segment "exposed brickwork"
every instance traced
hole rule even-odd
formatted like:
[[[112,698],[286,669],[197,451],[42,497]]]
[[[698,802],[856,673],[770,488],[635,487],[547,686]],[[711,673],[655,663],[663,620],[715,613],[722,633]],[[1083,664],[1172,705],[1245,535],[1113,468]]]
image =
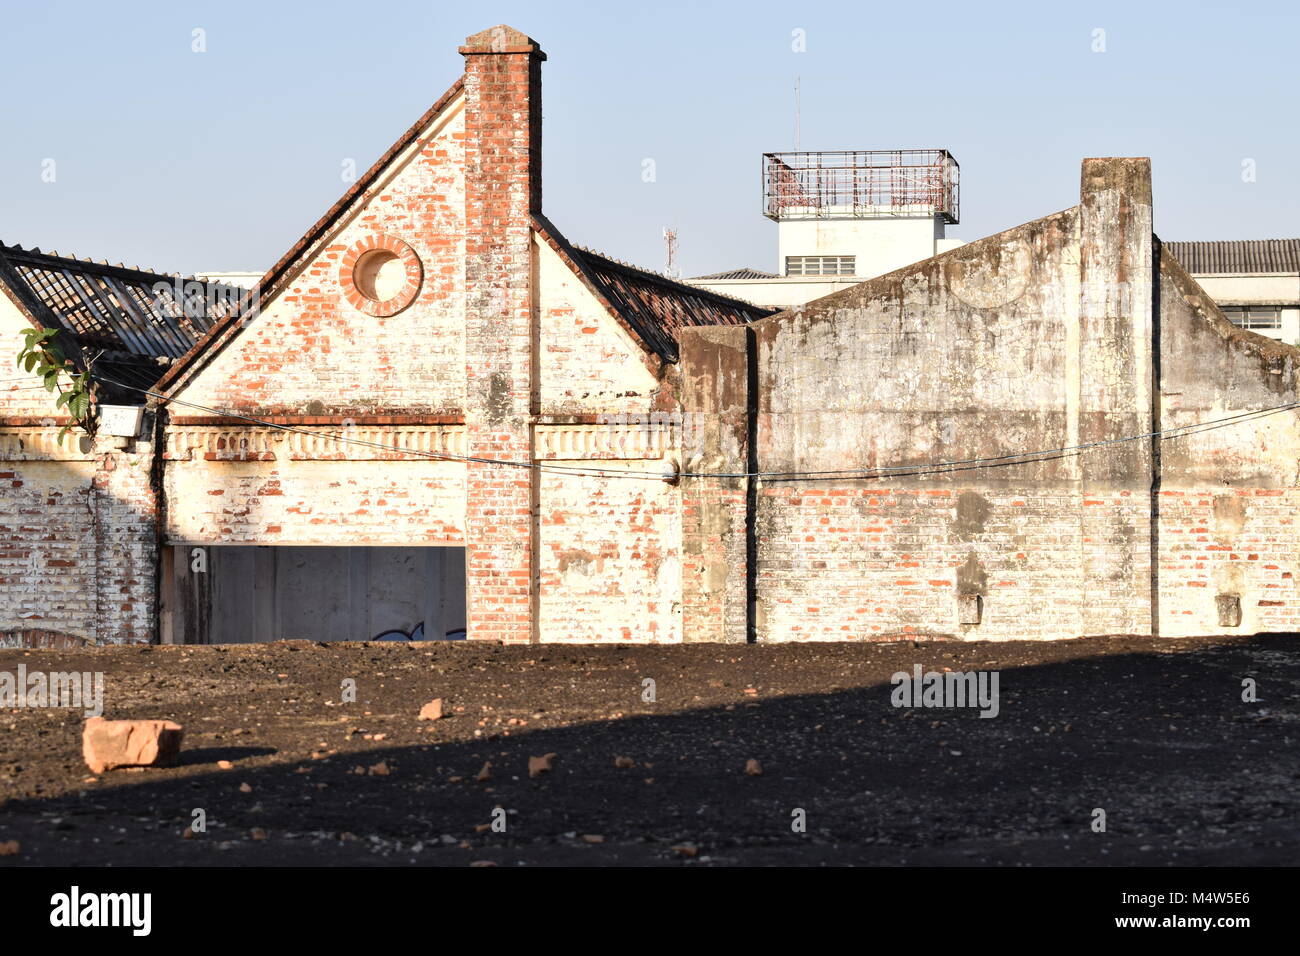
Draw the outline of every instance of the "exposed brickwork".
[[[464,78],[274,270],[262,313],[222,327],[174,377],[160,445],[55,447],[48,395],[18,384],[0,394],[0,641],[148,641],[156,632],[159,537],[173,545],[464,546],[470,638],[507,641],[730,641],[1055,638],[1094,634],[1250,633],[1300,628],[1300,554],[1295,467],[1300,451],[1294,414],[1160,442],[1114,440],[1298,399],[1300,352],[1232,328],[1152,238],[1149,169],[1143,160],[1086,161],[1079,205],[754,324],[687,328],[704,313],[668,309],[682,294],[659,278],[634,314],[612,302],[633,280],[618,266],[601,288],[541,215],[541,50],[525,36],[502,26],[467,39]],[[380,300],[353,281],[358,261],[377,248],[399,257],[406,286]],[[542,473],[507,461],[643,472],[635,477]],[[26,320],[0,298],[0,332],[12,340]],[[1086,443],[1097,446],[1011,464],[1008,456]],[[290,432],[248,422],[225,410],[293,427]],[[733,477],[664,479],[678,469]],[[889,469],[877,480],[850,477],[866,469]],[[967,462],[940,475],[926,464]]]
[[[466,126],[465,130],[466,418],[469,454],[477,459],[532,461],[533,447],[530,419],[535,406],[535,380],[532,342],[534,299],[531,215],[541,207],[541,50],[528,38],[500,26],[468,38],[461,51],[465,56]],[[466,536],[469,633],[471,638],[523,642],[534,638],[535,577],[534,537],[535,475],[526,469],[480,462],[467,465]]]
[[[677,642],[682,640],[682,611],[681,516],[677,490],[663,481],[542,475],[540,492],[543,504],[539,535],[539,630],[543,640],[553,642],[596,642],[600,641]],[[632,464],[634,468],[649,467],[649,462]]]
[[[1160,497],[1160,602],[1164,616],[1162,633],[1171,636],[1227,632],[1300,632],[1300,536],[1296,518],[1300,513],[1300,493],[1293,489],[1223,489],[1198,491],[1163,491]],[[1239,597],[1242,615],[1239,627],[1222,628],[1217,620],[1215,598],[1223,593]]]
[[[286,414],[349,417],[382,414],[461,414],[464,407],[464,284],[463,97],[456,96],[368,193],[361,195],[286,284],[285,290],[244,326],[175,397],[184,402],[261,417]],[[419,259],[422,273],[415,302],[393,315],[372,307],[362,311],[350,302],[343,261],[369,242],[377,244],[386,237],[397,248],[409,247]],[[203,415],[201,410],[178,405],[171,409],[179,416]]]
[[[54,399],[33,376],[29,383],[17,382],[0,394],[0,635],[28,646],[52,646],[48,641],[148,642],[154,633],[157,503],[151,487],[152,446],[145,444],[122,451],[105,437],[93,443],[77,428],[59,442],[57,433],[66,419],[54,406]],[[0,341],[18,343],[21,330],[31,326],[6,297],[0,294]]]
[[[0,513],[0,632],[34,628],[102,642],[148,642],[154,633],[156,504],[149,482],[150,457],[98,449],[95,455],[82,459],[0,461],[0,481],[6,507]]]
[[[1086,620],[1108,620],[1114,633],[1145,632],[1150,622],[1134,615],[1145,605],[1131,590],[1115,598],[1084,586],[1080,572],[1087,552],[1108,549],[1084,535],[1082,515],[1092,507],[1113,516],[1129,514],[1136,506],[1125,492],[1099,498],[1066,491],[991,489],[987,487],[899,488],[881,484],[849,483],[849,487],[790,485],[764,488],[759,500],[760,554],[758,565],[759,629],[765,640],[869,640],[925,638],[1045,639],[1081,633]],[[982,596],[982,621],[976,625],[959,624],[958,599],[964,592]]]

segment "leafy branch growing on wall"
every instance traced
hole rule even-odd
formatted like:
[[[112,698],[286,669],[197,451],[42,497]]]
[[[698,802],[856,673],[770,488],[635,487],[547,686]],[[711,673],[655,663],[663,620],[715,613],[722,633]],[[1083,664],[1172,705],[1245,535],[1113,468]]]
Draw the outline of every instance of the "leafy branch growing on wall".
[[[72,421],[61,428],[58,435],[59,445],[72,427],[79,426],[90,436],[94,437],[94,424],[91,412],[93,389],[89,368],[77,374],[74,364],[63,352],[56,340],[58,330],[30,328],[23,331],[24,344],[17,357],[15,364],[40,377],[46,390],[52,393],[59,390],[55,408],[64,408]],[[66,375],[68,379],[67,387],[61,389],[60,377]]]

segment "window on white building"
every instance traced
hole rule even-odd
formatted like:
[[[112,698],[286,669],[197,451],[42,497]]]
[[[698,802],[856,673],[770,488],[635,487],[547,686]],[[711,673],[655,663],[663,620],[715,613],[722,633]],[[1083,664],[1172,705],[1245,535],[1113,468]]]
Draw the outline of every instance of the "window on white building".
[[[855,275],[856,256],[786,256],[786,276],[816,276]]]
[[[1221,308],[1225,316],[1235,325],[1242,328],[1256,330],[1276,330],[1281,328],[1281,311],[1278,307],[1223,306]]]

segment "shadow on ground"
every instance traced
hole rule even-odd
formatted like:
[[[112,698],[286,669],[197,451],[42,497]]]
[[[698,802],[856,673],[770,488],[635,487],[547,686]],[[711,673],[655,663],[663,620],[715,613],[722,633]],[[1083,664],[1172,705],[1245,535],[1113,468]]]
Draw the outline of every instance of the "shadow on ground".
[[[616,648],[273,644],[221,647],[0,652],[0,668],[103,669],[108,675],[107,717],[173,717],[186,727],[186,753],[175,769],[109,773],[93,783],[79,757],[80,715],[65,711],[0,711],[0,841],[18,840],[22,849],[0,865],[520,864],[820,864],[1293,865],[1299,860],[1300,642],[1294,635],[1246,639],[1150,640],[1119,638],[1058,643],[632,647]],[[998,670],[1001,712],[987,720],[975,709],[895,708],[890,674],[924,670]],[[463,710],[435,723],[415,720],[420,705],[437,695]],[[555,753],[552,771],[529,778],[528,757]],[[338,704],[343,679],[357,680],[359,703]],[[207,832],[182,837],[197,808],[206,814]],[[1258,702],[1242,701],[1245,678],[1257,681]],[[504,809],[505,833],[488,830],[496,807]],[[656,702],[642,701],[646,677],[655,680]],[[1106,832],[1093,832],[1096,809],[1105,810]],[[761,762],[761,775],[745,773],[750,759]],[[794,831],[801,810],[807,832]]]

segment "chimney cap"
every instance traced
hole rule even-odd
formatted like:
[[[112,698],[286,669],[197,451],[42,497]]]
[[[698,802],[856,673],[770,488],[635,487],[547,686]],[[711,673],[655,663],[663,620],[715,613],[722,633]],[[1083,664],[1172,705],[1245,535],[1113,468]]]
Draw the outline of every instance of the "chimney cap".
[[[508,54],[527,53],[536,55],[543,60],[547,58],[536,41],[519,31],[505,24],[499,24],[467,37],[464,45],[459,48],[459,52],[466,55],[475,54]]]

